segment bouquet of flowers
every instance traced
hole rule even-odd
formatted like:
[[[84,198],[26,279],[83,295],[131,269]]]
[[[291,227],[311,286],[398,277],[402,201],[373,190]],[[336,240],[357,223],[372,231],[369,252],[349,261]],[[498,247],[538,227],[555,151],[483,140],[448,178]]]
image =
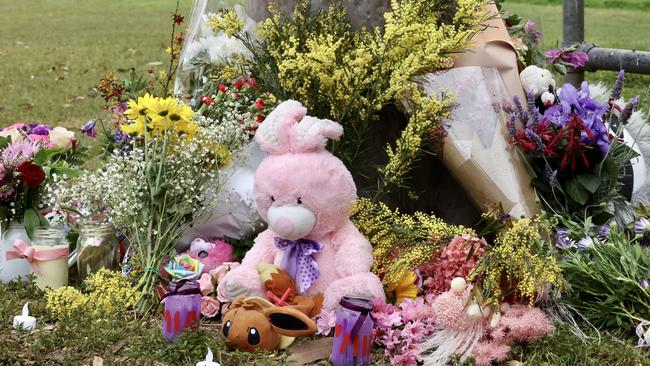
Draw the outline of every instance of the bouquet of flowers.
[[[629,101],[618,117],[612,107],[620,95],[620,84],[614,87],[609,103],[601,103],[590,96],[589,86],[585,81],[579,90],[567,83],[560,89],[555,103],[538,110],[532,97],[528,99],[527,111],[516,97],[508,125],[511,136],[511,143],[516,144],[529,159],[531,167],[536,177],[532,181],[546,209],[568,218],[592,216],[595,224],[602,224],[614,215],[614,204],[625,202],[621,189],[619,178],[625,164],[637,154],[622,141],[623,128],[638,103],[636,99]],[[517,120],[522,127],[517,128]]]
[[[136,305],[138,311],[145,312],[158,303],[153,291],[159,281],[159,270],[164,258],[173,256],[176,242],[186,229],[196,223],[215,205],[222,180],[220,169],[241,151],[248,139],[248,131],[237,121],[214,125],[206,118],[193,112],[191,108],[172,97],[162,98],[146,94],[136,100],[127,101],[128,108],[123,113],[125,120],[118,123],[116,130],[122,138],[122,148],[114,150],[102,168],[84,175],[71,184],[54,184],[49,191],[51,202],[55,205],[72,201],[82,214],[89,215],[98,212],[105,212],[107,219],[130,240],[134,272],[140,275],[135,289],[140,295]]]
[[[62,178],[77,176],[78,172],[74,167],[82,163],[81,155],[83,150],[77,148],[77,140],[74,133],[62,127],[53,128],[47,125],[35,123],[28,124],[16,123],[0,130],[0,222],[4,223],[12,221],[24,222],[27,232],[30,237],[34,227],[47,224],[41,213],[42,204],[41,197],[45,184],[53,177],[58,176]]]

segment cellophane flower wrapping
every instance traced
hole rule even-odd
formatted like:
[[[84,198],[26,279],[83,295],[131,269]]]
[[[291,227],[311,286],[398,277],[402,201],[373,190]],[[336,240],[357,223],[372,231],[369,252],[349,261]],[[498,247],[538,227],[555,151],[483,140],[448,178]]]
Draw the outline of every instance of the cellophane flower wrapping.
[[[488,204],[501,203],[505,211],[516,217],[523,216],[532,217],[539,211],[534,192],[530,186],[531,176],[522,157],[510,146],[505,118],[504,103],[509,103],[511,99],[496,68],[471,66],[455,68],[442,73],[425,75],[422,80],[422,85],[428,93],[442,95],[453,94],[455,103],[455,107],[446,125],[447,136],[442,156],[443,162],[455,176],[480,208]]]

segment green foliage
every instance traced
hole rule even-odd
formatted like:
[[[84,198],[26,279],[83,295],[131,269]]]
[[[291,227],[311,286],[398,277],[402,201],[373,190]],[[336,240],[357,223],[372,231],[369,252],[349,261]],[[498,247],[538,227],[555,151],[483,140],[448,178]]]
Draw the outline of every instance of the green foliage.
[[[640,281],[650,278],[650,248],[641,246],[624,231],[614,227],[608,235],[606,242],[597,241],[594,246],[584,251],[568,252],[560,262],[566,282],[567,291],[563,297],[564,301],[572,305],[580,311],[594,324],[625,333],[630,333],[637,324],[645,319],[650,319],[650,288],[644,288]]]
[[[515,344],[512,349],[511,358],[530,366],[635,366],[650,365],[650,355],[647,350],[639,349],[627,342],[623,342],[610,335],[602,334],[600,340],[595,332],[587,333],[591,338],[590,342],[584,343],[572,334],[568,326],[557,323],[556,331],[536,342],[528,344]]]
[[[154,364],[175,365],[192,365],[205,358],[208,346],[212,349],[216,361],[225,366],[252,365],[285,365],[287,353],[261,353],[253,354],[228,350],[219,336],[219,327],[214,323],[202,323],[198,331],[184,333],[174,344],[168,344],[162,336],[160,314],[153,314],[143,319],[136,320],[133,312],[122,312],[104,313],[101,318],[91,317],[81,307],[53,323],[45,308],[46,303],[43,292],[34,286],[33,282],[26,284],[14,281],[7,284],[0,284],[0,332],[0,365],[22,365],[27,364],[50,365],[91,365],[94,355],[103,358],[106,365],[150,365]],[[30,315],[37,317],[37,330],[31,333],[12,330],[11,317],[18,315],[25,301],[29,301]]]
[[[373,174],[366,163],[360,160],[371,125],[385,106],[392,105],[407,112],[411,116],[397,141],[386,146],[387,164],[379,169],[380,176],[377,198],[395,188],[403,187],[414,164],[433,138],[442,136],[441,122],[447,116],[451,108],[450,100],[426,95],[415,79],[423,74],[453,67],[451,54],[466,47],[471,36],[479,31],[487,15],[477,10],[483,0],[436,1],[410,0],[391,2],[392,9],[384,14],[384,28],[364,29],[354,32],[345,19],[345,9],[339,4],[330,5],[329,9],[311,14],[309,1],[299,1],[291,17],[271,7],[271,17],[261,24],[259,32],[263,39],[253,43],[247,36],[240,36],[253,55],[247,66],[260,83],[280,99],[289,98],[301,101],[313,115],[338,121],[344,126],[345,133],[339,141],[332,143],[331,149],[351,170],[365,174]]]

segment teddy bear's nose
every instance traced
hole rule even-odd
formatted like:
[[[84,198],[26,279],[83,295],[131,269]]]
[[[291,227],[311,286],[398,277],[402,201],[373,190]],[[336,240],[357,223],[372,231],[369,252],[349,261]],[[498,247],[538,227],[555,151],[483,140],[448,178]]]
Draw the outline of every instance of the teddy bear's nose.
[[[294,230],[294,225],[292,221],[285,217],[280,217],[275,223],[274,228],[277,233],[283,237],[286,237],[291,235]]]

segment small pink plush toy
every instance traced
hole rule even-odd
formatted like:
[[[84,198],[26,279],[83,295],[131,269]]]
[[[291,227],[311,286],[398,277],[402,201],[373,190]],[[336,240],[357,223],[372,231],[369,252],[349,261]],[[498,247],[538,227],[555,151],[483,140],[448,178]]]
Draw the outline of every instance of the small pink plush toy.
[[[201,238],[196,238],[191,243],[189,250],[185,254],[189,254],[192,258],[196,259],[204,265],[202,273],[208,273],[223,263],[232,261],[233,247],[223,240],[212,240],[208,241]]]
[[[256,133],[255,139],[268,154],[255,172],[254,193],[259,214],[268,224],[268,229],[258,235],[253,246],[245,256],[240,266],[227,274],[223,281],[226,294],[232,299],[242,295],[251,296],[263,296],[263,289],[256,268],[259,264],[273,263],[285,269],[294,279],[301,295],[312,296],[320,293],[324,295],[323,311],[334,311],[343,296],[375,298],[384,299],[384,290],[379,278],[370,271],[373,261],[371,245],[352,223],[349,218],[351,206],[356,198],[356,187],[351,175],[342,162],[325,149],[328,139],[337,139],[343,132],[342,126],[332,121],[306,116],[306,109],[298,102],[290,100],[279,105],[260,126]]]

